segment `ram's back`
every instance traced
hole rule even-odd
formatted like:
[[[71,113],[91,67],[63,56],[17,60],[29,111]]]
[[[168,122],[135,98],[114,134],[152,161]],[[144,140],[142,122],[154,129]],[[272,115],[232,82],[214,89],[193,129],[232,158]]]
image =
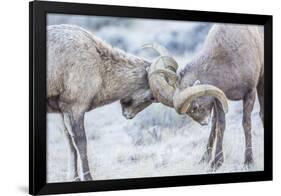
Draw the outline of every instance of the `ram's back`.
[[[208,35],[202,53],[204,57],[201,59],[205,59],[203,67],[207,70],[205,75],[200,79],[217,86],[223,90],[230,99],[238,100],[248,91],[256,87],[259,80],[263,75],[263,67],[264,62],[263,58],[263,31],[259,26],[243,25],[218,24],[213,26]]]
[[[77,99],[78,95],[83,97],[81,89],[84,89],[83,93],[92,93],[97,86],[100,85],[99,70],[100,61],[101,61],[100,57],[96,50],[96,41],[90,33],[76,26],[64,25],[55,25],[51,26],[48,26],[47,31],[47,97],[59,96],[66,99]]]

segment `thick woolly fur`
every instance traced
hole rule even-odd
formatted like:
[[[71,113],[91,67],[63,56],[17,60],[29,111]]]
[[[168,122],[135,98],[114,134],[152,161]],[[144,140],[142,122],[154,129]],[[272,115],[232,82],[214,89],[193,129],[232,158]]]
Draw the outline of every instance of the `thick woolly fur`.
[[[181,88],[185,88],[192,85],[196,80],[200,80],[200,82],[214,85],[223,90],[228,98],[232,100],[238,100],[242,99],[246,93],[256,87],[259,81],[263,79],[263,71],[264,67],[263,56],[263,31],[262,27],[247,25],[243,25],[217,24],[212,27],[207,37],[203,48],[193,60],[187,64],[185,68],[181,72],[182,81],[181,82]]]
[[[126,53],[118,49],[113,48],[89,32],[76,26],[66,25],[56,25],[47,27],[47,96],[52,107],[51,109],[56,109],[56,103],[60,110],[67,112],[72,105],[82,106],[84,110],[89,110],[130,96],[138,90],[149,90],[147,79],[146,67],[151,64],[147,61]]]

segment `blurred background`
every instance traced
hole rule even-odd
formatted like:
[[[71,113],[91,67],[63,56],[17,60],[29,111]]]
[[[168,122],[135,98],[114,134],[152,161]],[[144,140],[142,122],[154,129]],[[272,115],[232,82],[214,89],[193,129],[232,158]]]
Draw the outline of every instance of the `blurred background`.
[[[198,164],[206,148],[211,125],[202,127],[187,116],[180,116],[172,109],[160,104],[153,104],[140,113],[133,120],[127,120],[122,116],[120,102],[116,102],[86,113],[85,126],[88,139],[89,158],[91,170],[95,180],[161,176],[186,175],[194,174],[213,173],[208,164]],[[115,47],[144,58],[153,59],[157,55],[149,50],[141,50],[141,46],[146,43],[156,42],[165,46],[179,63],[181,69],[200,49],[213,23],[159,20],[122,18],[114,17],[86,16],[54,14],[48,14],[47,25],[64,24],[70,24],[79,26],[86,29],[101,38]],[[263,127],[258,114],[260,105],[256,102],[254,111],[252,115],[253,147],[255,165],[250,168],[244,168],[243,164],[244,158],[244,134],[242,126],[242,101],[230,102],[230,111],[227,115],[227,120],[224,143],[224,149],[225,161],[223,165],[217,172],[234,172],[263,170]],[[47,158],[48,182],[73,181],[69,177],[67,163],[68,151],[64,136],[62,122],[57,114],[47,114]]]
[[[129,18],[113,17],[91,16],[70,15],[54,14],[49,14],[47,20],[48,25],[61,24],[68,24],[80,26],[92,32],[106,41],[115,47],[122,49],[127,52],[137,55],[150,55],[141,50],[141,46],[145,43],[156,42],[162,44],[171,51],[173,55],[180,56],[192,55],[197,50],[200,48],[212,24],[211,23],[189,22],[162,20],[139,19]]]

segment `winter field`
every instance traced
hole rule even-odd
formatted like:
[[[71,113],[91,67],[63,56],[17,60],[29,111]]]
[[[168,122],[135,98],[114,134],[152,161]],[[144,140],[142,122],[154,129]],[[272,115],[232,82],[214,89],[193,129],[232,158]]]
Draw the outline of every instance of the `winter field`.
[[[141,112],[133,120],[127,120],[122,116],[120,103],[116,102],[94,110],[86,114],[84,123],[88,140],[88,154],[90,166],[94,180],[167,176],[250,171],[263,170],[263,158],[264,134],[263,126],[259,117],[259,106],[257,98],[252,116],[253,149],[255,164],[249,168],[244,168],[244,133],[242,125],[242,101],[235,102],[229,101],[229,111],[226,117],[226,129],[223,143],[225,163],[216,171],[212,171],[209,164],[199,164],[201,157],[205,151],[211,127],[211,123],[207,126],[201,126],[187,116],[180,116],[172,109],[160,104],[153,104]],[[139,50],[142,44],[150,42],[158,42],[167,47],[182,66],[200,49],[211,25],[206,23],[198,23],[153,21],[140,19],[122,19],[99,17],[95,17],[55,15],[51,14],[48,18],[48,24],[75,24],[91,31],[111,44],[128,52],[147,58],[153,58],[152,54]],[[47,114],[47,182],[59,182],[72,181],[68,174],[68,151],[62,123],[59,114]]]

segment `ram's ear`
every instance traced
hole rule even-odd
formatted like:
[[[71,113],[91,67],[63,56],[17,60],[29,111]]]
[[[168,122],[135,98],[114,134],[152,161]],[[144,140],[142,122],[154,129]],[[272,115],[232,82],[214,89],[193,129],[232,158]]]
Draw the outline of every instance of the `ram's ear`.
[[[149,66],[145,68],[147,73],[149,72],[149,68],[151,68]]]
[[[201,84],[200,80],[196,80],[193,84],[192,86],[200,85]]]
[[[176,89],[177,88],[180,88],[180,86],[182,78],[180,77],[178,77],[178,79],[175,84]]]
[[[153,97],[151,97],[152,104],[153,103],[160,103]]]

